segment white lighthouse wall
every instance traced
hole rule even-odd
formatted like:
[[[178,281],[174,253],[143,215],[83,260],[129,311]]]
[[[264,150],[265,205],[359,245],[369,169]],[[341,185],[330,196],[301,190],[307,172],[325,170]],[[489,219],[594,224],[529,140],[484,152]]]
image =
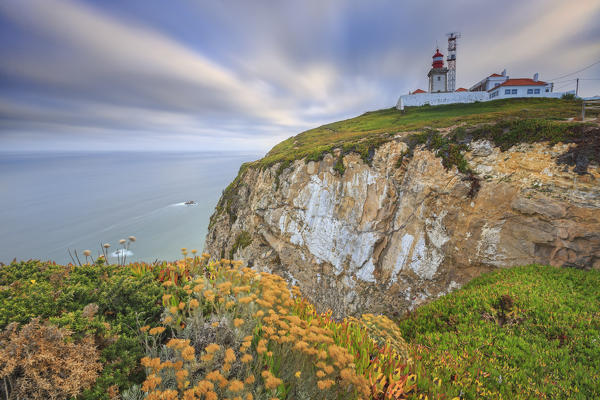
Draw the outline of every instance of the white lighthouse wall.
[[[430,92],[434,93],[437,92],[446,92],[447,90],[446,78],[446,74],[432,74],[430,78]]]

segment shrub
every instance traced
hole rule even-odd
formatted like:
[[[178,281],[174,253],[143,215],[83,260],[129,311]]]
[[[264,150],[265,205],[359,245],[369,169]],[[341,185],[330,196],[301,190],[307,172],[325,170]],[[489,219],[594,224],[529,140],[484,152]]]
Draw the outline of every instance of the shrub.
[[[551,144],[555,144],[561,142],[569,143],[575,138],[581,136],[583,133],[580,126],[553,121],[540,119],[513,119],[511,120],[504,120],[491,125],[485,125],[468,131],[463,128],[458,128],[449,135],[451,140],[458,142],[468,142],[472,140],[485,139],[490,140],[504,151],[515,145],[522,143],[531,143],[547,141]]]
[[[463,143],[457,142],[451,137],[441,135],[438,131],[430,129],[420,133],[408,135],[405,141],[408,147],[408,153],[402,157],[412,157],[415,148],[420,145],[424,145],[428,149],[432,151],[442,159],[442,165],[448,170],[455,166],[457,167],[458,171],[464,174],[468,173],[473,174],[463,154],[467,150],[467,146]],[[401,164],[401,159],[397,164]]]
[[[566,93],[561,96],[561,99],[566,100],[574,100],[576,98],[575,94],[571,93]]]
[[[0,378],[3,382],[0,392],[2,398],[53,399],[66,399],[78,395],[82,390],[90,387],[95,381],[102,366],[98,361],[99,355],[91,337],[87,336],[76,342],[69,341],[70,333],[53,325],[40,323],[39,319],[35,319],[26,325],[19,329],[17,323],[11,323],[0,334]]]
[[[236,253],[238,249],[243,249],[250,245],[252,242],[252,238],[249,232],[245,231],[241,231],[236,238],[236,239],[229,253],[230,255],[230,259]]]
[[[163,265],[141,267],[140,263],[127,267],[123,267],[101,263],[78,266],[69,265],[63,266],[52,263],[32,260],[0,266],[0,330],[12,323],[27,324],[34,318],[48,319],[54,324],[71,332],[72,339],[81,340],[85,337],[91,337],[96,345],[103,368],[96,382],[80,394],[81,399],[109,399],[108,388],[116,386],[120,391],[144,379],[143,371],[139,368],[139,360],[145,353],[139,338],[138,326],[148,323],[157,324],[162,308],[160,300],[164,290],[157,278]]]
[[[357,398],[402,395],[414,389],[414,376],[409,379],[408,366],[409,361],[394,350],[389,341],[383,341],[381,345],[369,337],[367,328],[357,320],[333,321],[330,314],[317,314],[312,305],[302,298],[297,287],[291,293],[282,277],[241,267],[241,262],[222,261],[206,263],[203,271],[196,269],[195,274],[175,284],[164,282],[170,293],[163,295],[163,326],[158,328],[142,327],[146,342],[146,357],[141,360],[147,377],[141,387],[132,387],[123,397],[129,399],[139,398],[145,394],[147,399],[162,398],[194,398],[202,395],[208,398],[227,397],[263,399],[277,398],[304,399]],[[184,298],[177,292],[182,289],[189,296]],[[184,258],[182,265],[189,265],[191,259]],[[171,337],[165,337],[166,332],[171,332]]]
[[[333,169],[341,175],[339,176],[343,176],[345,171],[345,167],[343,163],[343,154],[340,154],[337,159]]]

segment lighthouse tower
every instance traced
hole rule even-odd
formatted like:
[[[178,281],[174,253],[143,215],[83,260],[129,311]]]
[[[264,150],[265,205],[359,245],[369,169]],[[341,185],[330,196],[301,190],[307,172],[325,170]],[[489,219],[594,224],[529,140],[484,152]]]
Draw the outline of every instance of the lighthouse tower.
[[[432,68],[430,70],[428,74],[429,82],[429,93],[444,92],[448,91],[447,81],[448,69],[444,67],[444,56],[439,51],[439,49],[436,49],[436,52],[433,56]]]

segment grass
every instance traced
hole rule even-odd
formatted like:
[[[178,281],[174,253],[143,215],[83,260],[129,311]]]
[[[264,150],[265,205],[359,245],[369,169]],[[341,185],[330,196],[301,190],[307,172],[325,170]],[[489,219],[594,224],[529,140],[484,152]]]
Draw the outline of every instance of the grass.
[[[572,100],[534,98],[530,99],[510,99],[468,104],[458,104],[416,107],[406,107],[404,113],[394,108],[385,109],[367,113],[354,118],[329,124],[303,132],[278,144],[262,159],[251,163],[252,166],[264,168],[279,162],[299,159],[316,160],[336,148],[342,148],[344,152],[355,151],[368,160],[368,151],[390,140],[393,135],[399,132],[407,132],[421,130],[428,128],[437,129],[461,124],[474,125],[516,118],[541,118],[551,120],[558,120],[576,116],[580,108],[580,103]]]
[[[336,162],[333,169],[341,176],[343,176],[345,172],[345,167],[343,163],[343,154],[340,154],[336,160]]]
[[[475,279],[463,288],[422,307],[399,322],[399,326],[406,340],[410,342],[418,367],[417,371],[419,392],[444,393],[443,399],[458,396],[462,399],[583,399],[600,398],[600,271],[590,271],[535,265],[529,265],[490,273]]]
[[[218,202],[214,213],[211,215],[208,228],[211,229],[217,221],[219,215],[220,215],[225,211],[230,219],[230,224],[234,223],[237,217],[233,210],[234,203],[237,199],[234,189],[238,188],[242,183],[242,177],[246,170],[250,167],[251,163],[243,163],[240,168],[236,177],[223,191],[222,195]]]

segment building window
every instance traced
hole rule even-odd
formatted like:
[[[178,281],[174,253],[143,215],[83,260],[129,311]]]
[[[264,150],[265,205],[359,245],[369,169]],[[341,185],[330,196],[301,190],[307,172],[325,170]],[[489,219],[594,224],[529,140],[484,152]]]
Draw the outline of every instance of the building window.
[[[536,94],[540,94],[540,89],[535,89],[534,92]]]
[[[505,89],[505,95],[509,95],[511,91],[510,89]]]
[[[549,92],[549,88],[546,88],[545,91],[548,92]]]
[[[498,92],[497,90],[493,92],[492,92],[490,96],[490,98],[493,98],[498,96]]]
[[[438,75],[437,80],[440,81],[441,79],[440,75],[439,77]]]
[[[533,94],[533,89],[527,89],[527,94]]]
[[[517,89],[512,89],[511,92],[511,94],[517,94]]]

